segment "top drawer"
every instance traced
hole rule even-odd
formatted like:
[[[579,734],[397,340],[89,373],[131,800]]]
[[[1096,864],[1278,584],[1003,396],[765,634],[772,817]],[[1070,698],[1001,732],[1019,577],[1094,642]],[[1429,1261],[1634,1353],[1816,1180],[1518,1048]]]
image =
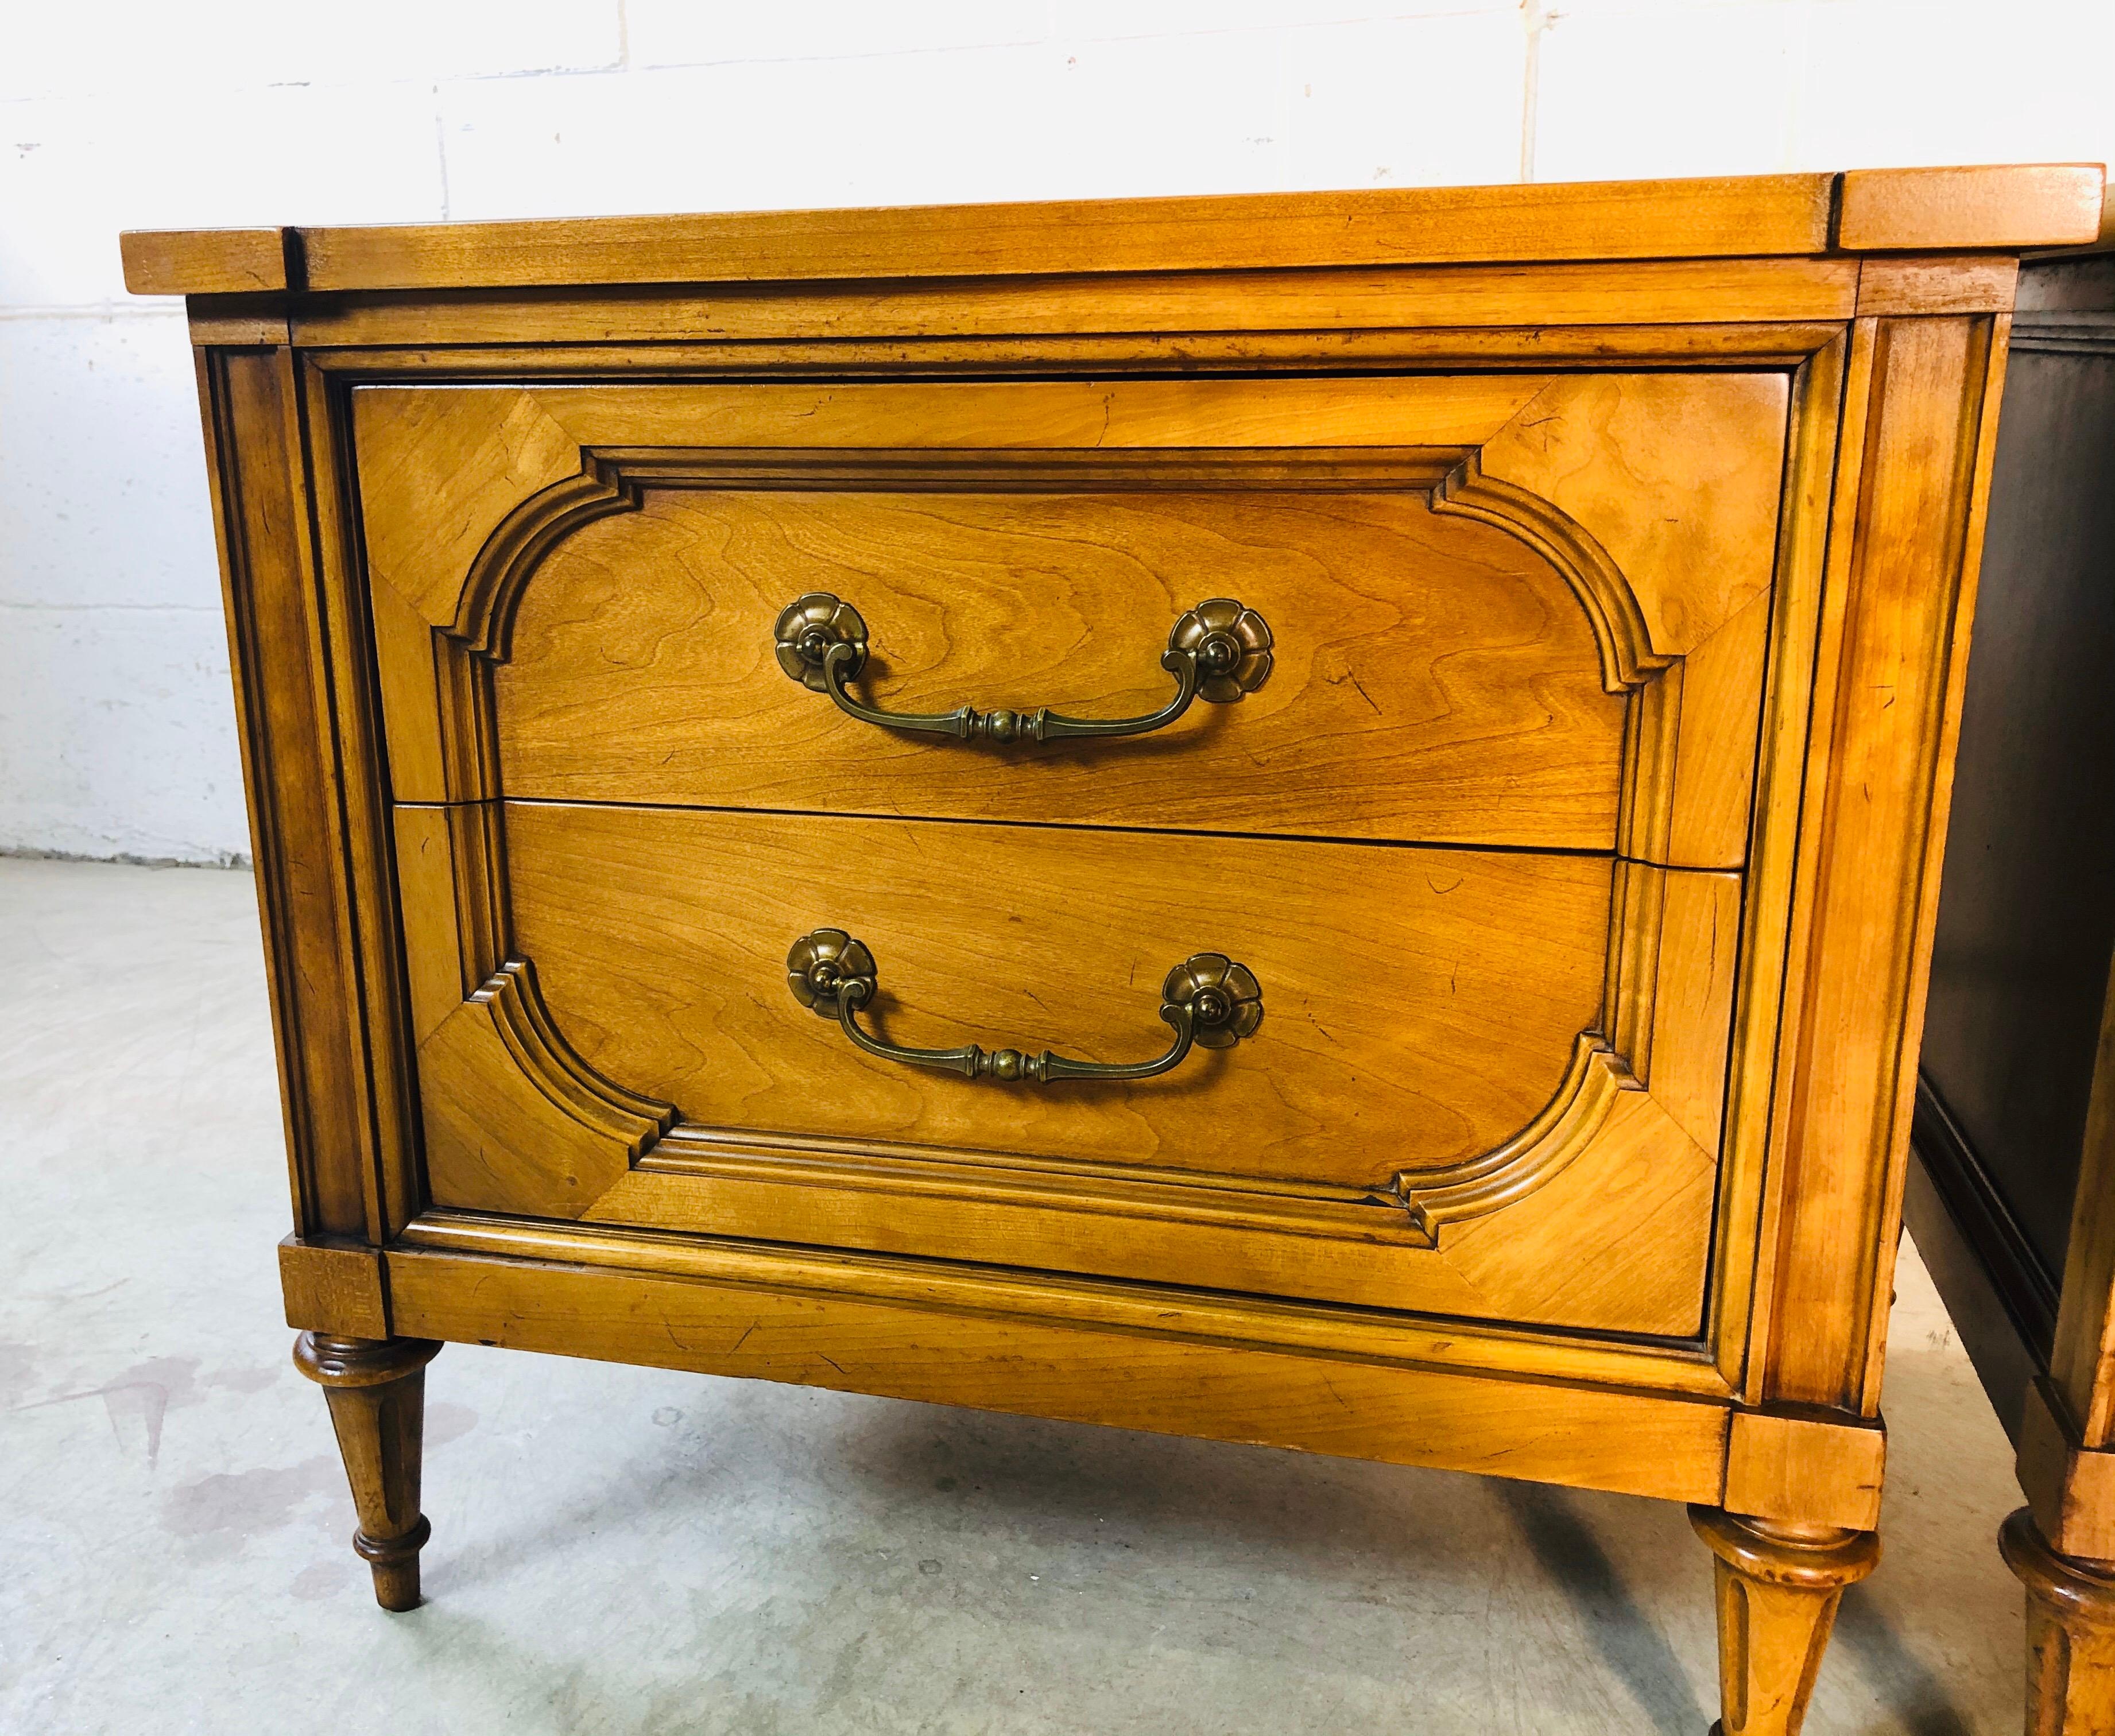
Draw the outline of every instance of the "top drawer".
[[[1788,402],[1782,373],[1693,373],[913,384],[364,387],[356,392],[356,452],[395,796],[411,802],[513,798],[869,813],[1610,851],[1689,867],[1737,867],[1743,852]],[[1244,606],[1239,673],[1153,732],[1107,740],[964,741],[858,719],[801,679],[833,630],[863,624],[865,650],[846,697],[884,713],[1049,710],[1090,720],[1154,714],[1181,691],[1182,661],[1163,662],[1182,617],[1213,598]],[[778,644],[802,625],[794,606],[821,595],[810,607],[809,666]]]

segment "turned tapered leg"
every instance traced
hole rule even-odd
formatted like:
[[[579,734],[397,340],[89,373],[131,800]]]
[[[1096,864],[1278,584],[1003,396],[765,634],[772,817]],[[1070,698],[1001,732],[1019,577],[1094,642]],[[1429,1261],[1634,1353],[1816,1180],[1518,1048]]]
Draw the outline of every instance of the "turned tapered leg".
[[[1797,1736],[1844,1587],[1865,1578],[1879,1559],[1875,1532],[1782,1524],[1692,1505],[1691,1522],[1714,1554],[1722,1714],[1713,1731],[1726,1736]]]
[[[2109,1736],[2115,1732],[2115,1563],[2090,1561],[2060,1555],[2049,1546],[2028,1509],[2011,1514],[2000,1530],[2000,1545],[2004,1560],[2026,1588],[2026,1723],[2027,1736]]]
[[[420,1603],[419,1553],[431,1530],[420,1509],[424,1367],[440,1349],[438,1342],[418,1339],[365,1340],[305,1331],[296,1340],[293,1360],[304,1374],[323,1386],[359,1519],[352,1546],[371,1565],[376,1599],[383,1609],[403,1612]]]

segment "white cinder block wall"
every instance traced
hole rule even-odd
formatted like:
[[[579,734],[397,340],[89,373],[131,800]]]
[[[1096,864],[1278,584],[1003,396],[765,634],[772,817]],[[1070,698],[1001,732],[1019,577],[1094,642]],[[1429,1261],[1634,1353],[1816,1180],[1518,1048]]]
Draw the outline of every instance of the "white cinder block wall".
[[[124,227],[341,222],[1681,175],[1947,162],[2105,159],[2115,152],[2115,0],[369,0],[357,8],[307,0],[0,0],[0,850],[225,863],[248,848],[190,367],[179,306],[125,298],[115,236]]]

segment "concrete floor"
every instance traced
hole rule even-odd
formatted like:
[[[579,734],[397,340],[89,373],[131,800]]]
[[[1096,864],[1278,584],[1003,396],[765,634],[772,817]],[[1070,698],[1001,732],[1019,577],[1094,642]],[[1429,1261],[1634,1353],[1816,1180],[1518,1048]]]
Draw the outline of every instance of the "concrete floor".
[[[1648,1733],[1701,1736],[1715,1707],[1708,1558],[1676,1505],[647,1370],[450,1346],[429,1376],[427,1606],[393,1618],[372,1605],[321,1396],[289,1366],[273,1247],[287,1226],[284,1164],[250,878],[239,873],[0,861],[0,1730],[13,1733],[286,1732],[856,1733]],[[2006,1445],[1921,1269],[1905,1250],[1888,1387],[1892,1448],[1881,1569],[1847,1596],[1808,1731],[1949,1736],[2020,1729],[2021,1596],[1995,1555],[1994,1528],[2017,1500]]]

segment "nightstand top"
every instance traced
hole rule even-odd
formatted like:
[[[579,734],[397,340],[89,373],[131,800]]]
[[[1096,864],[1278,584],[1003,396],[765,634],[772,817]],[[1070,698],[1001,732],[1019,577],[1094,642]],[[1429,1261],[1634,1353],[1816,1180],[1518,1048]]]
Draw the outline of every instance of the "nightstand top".
[[[2090,244],[2101,235],[2104,173],[2099,164],[1886,169],[1740,177],[1031,203],[377,226],[128,231],[122,239],[126,285],[134,293],[209,295],[948,277],[1975,250],[2012,251]]]

